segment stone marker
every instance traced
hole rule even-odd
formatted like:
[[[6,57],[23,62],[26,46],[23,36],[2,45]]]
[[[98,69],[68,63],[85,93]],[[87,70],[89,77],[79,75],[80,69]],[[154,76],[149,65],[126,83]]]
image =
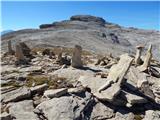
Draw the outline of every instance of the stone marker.
[[[134,58],[129,57],[129,56],[125,54],[120,57],[119,63],[111,67],[109,74],[107,78],[102,78],[90,76],[81,76],[78,81],[80,81],[83,87],[86,87],[91,89],[91,93],[99,99],[101,100],[105,100],[111,102],[115,99],[113,98],[116,97],[119,93],[121,90],[120,85],[121,87],[121,82],[123,82],[123,78],[127,72],[130,66],[133,59]]]
[[[71,65],[72,67],[79,68],[83,67],[83,64],[81,58],[81,54],[82,50],[81,46],[77,45],[75,45],[75,49],[74,47],[73,53]]]
[[[16,51],[15,55],[17,59],[17,61],[25,60],[25,57],[22,50],[21,46],[18,44],[16,46]]]
[[[129,56],[127,55],[129,54],[123,54],[125,55],[121,55],[120,58],[119,62],[118,64],[111,67],[109,74],[107,78],[107,83],[102,86],[99,88],[99,92],[100,92],[108,88],[111,84],[118,83],[119,85],[123,82],[123,78],[126,74],[130,67],[133,60],[134,59]]]
[[[13,49],[12,50],[11,40],[9,40],[8,43],[8,54],[13,55],[15,53]]]
[[[142,50],[144,47],[140,45],[135,47],[137,48],[136,54],[135,59],[136,60],[134,60],[136,65],[140,65],[142,63],[141,56]]]
[[[140,67],[139,65],[139,70],[142,72],[148,71],[149,69],[152,56],[152,45],[150,45],[148,49],[145,57],[144,62]]]

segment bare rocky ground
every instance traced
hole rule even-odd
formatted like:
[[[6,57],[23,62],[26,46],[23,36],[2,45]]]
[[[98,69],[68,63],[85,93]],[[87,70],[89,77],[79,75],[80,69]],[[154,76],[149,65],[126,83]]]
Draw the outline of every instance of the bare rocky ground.
[[[4,120],[160,120],[160,62],[155,58],[157,46],[153,44],[148,47],[140,45],[134,48],[133,54],[127,52],[128,47],[122,49],[117,47],[104,55],[99,53],[96,47],[92,52],[86,48],[87,43],[83,46],[75,45],[79,41],[76,41],[69,46],[65,47],[60,46],[38,45],[39,42],[29,47],[29,42],[26,42],[27,38],[37,39],[35,30],[29,30],[28,33],[20,31],[20,32],[9,34],[2,37],[2,47],[4,50],[1,54],[1,119]],[[80,17],[80,18],[76,16],[71,18],[72,21],[65,21],[64,24],[70,24],[76,20],[86,21],[90,21],[88,26],[95,26],[94,18],[96,21],[96,27],[103,26],[104,28],[104,20],[100,18]],[[57,23],[45,25],[40,25],[41,29],[36,31],[49,31],[55,29],[60,29],[62,23]],[[111,33],[112,39],[115,43],[109,43],[115,46],[121,46],[122,42],[118,42],[116,37]],[[114,54],[115,50],[121,50],[119,54],[125,52],[124,54],[118,55]],[[12,38],[19,38],[23,37],[25,42],[18,42],[19,40]],[[44,38],[45,34],[41,34],[37,32],[37,37]],[[68,34],[61,33],[56,35],[63,35],[68,36]],[[77,31],[77,22],[74,31]],[[74,25],[68,25],[67,27],[74,27]],[[103,38],[107,36],[102,33]],[[110,53],[114,50],[113,54]],[[71,35],[75,37],[73,33]],[[22,35],[28,35],[25,37]],[[60,45],[55,43],[54,45]],[[159,38],[153,37],[155,39]]]

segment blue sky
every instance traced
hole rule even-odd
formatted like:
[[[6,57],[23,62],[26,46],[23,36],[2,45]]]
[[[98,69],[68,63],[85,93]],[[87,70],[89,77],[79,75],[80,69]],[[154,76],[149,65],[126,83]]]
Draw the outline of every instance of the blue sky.
[[[23,29],[28,28],[38,28],[39,25],[45,23],[51,23],[55,21],[57,21],[69,19],[70,16],[78,14],[88,14],[97,16],[102,17],[107,21],[128,27],[134,27],[146,29],[153,29],[160,30],[160,2],[156,2],[150,1],[151,2],[140,1],[142,2],[137,1],[131,2],[132,1],[118,2],[111,2],[107,1],[99,2],[85,2],[87,1],[72,2],[66,1],[68,2],[60,1],[62,2],[50,1],[39,1],[35,2],[31,1],[22,2],[14,1],[3,1],[1,4],[1,8],[2,12],[1,14],[2,26],[1,31],[10,29],[15,30]]]

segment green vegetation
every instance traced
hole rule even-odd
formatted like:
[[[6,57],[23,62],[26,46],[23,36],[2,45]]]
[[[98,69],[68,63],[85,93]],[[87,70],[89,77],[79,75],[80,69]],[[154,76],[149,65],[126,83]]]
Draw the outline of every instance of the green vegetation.
[[[26,86],[31,87],[32,87],[32,84],[39,85],[44,84],[45,83],[49,85],[49,88],[59,88],[63,87],[61,86],[62,84],[61,83],[66,83],[65,79],[66,81],[66,78],[60,77],[55,76],[49,77],[42,75],[38,75],[32,76],[30,75],[27,77]],[[57,82],[60,81],[62,82],[60,83]]]
[[[20,83],[18,83],[14,81],[11,81],[5,84],[1,84],[1,88],[2,87],[12,86],[18,88],[22,86],[18,84]]]
[[[142,117],[139,115],[135,115],[134,118],[136,120],[142,120]]]

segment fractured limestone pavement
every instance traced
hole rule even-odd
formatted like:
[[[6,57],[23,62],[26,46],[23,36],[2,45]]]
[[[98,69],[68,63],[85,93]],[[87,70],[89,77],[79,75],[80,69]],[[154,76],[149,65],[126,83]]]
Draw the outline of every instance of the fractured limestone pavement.
[[[8,52],[2,56],[1,89],[1,119],[4,120],[47,120],[105,120],[103,119],[112,120],[135,120],[139,119],[150,120],[156,120],[160,119],[160,67],[160,63],[152,59],[152,46],[150,46],[144,59],[141,55],[142,46],[137,47],[137,52],[134,58],[127,54],[121,55],[118,59],[109,54],[101,58],[97,55],[92,53],[88,54],[84,53],[81,46],[77,45],[70,51],[62,47],[56,52],[56,49],[46,48],[46,49],[34,51],[29,48],[26,43],[17,43],[16,47],[15,54],[10,51],[14,51],[11,46],[11,42],[9,42]]]

